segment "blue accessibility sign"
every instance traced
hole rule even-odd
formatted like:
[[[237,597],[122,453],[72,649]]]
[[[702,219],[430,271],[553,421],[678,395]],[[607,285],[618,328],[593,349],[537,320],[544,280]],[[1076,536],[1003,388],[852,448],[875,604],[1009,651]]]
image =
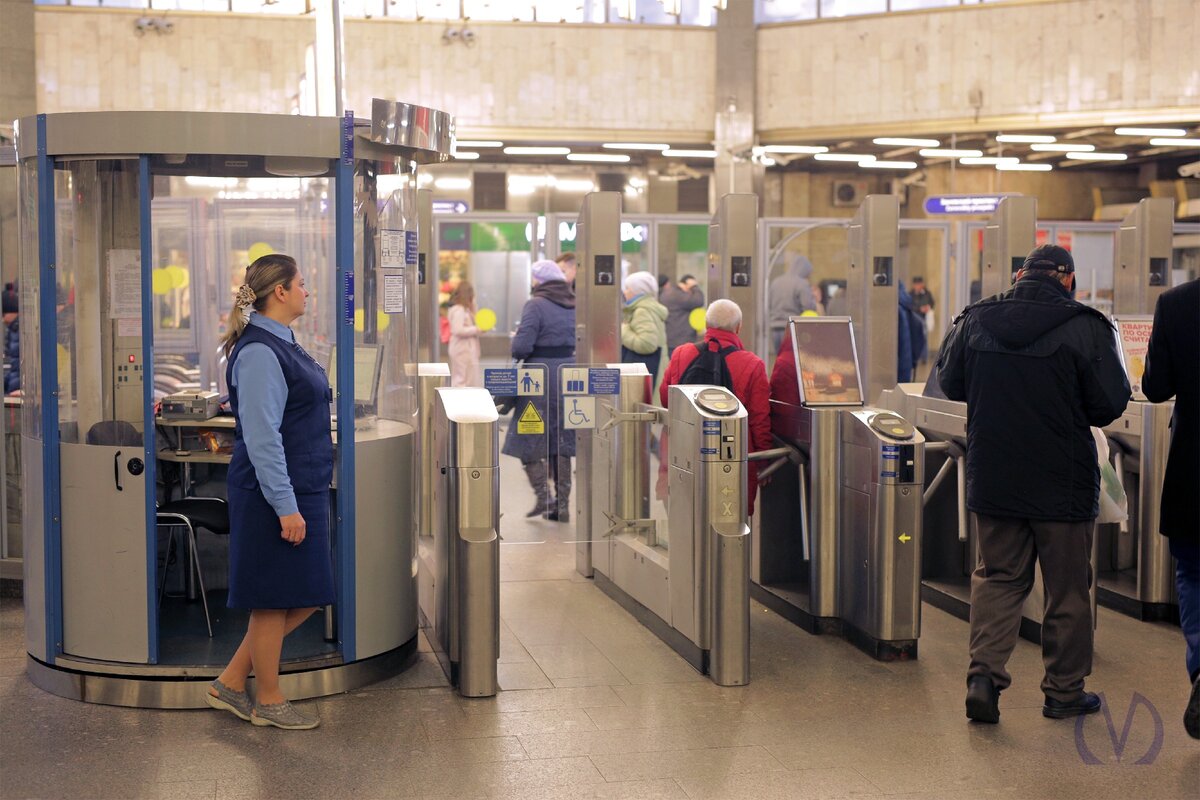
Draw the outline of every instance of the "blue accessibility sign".
[[[518,370],[514,368],[486,368],[484,372],[484,387],[492,394],[496,396],[514,396],[518,394]]]

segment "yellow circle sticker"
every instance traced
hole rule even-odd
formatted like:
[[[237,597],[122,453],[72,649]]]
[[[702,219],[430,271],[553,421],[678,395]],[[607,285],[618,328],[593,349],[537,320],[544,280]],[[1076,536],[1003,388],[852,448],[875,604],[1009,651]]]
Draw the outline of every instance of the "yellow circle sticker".
[[[271,254],[275,252],[274,248],[270,245],[264,242],[258,242],[251,244],[248,250],[248,263],[252,264],[260,257]]]
[[[493,310],[489,308],[482,308],[476,313],[475,322],[480,331],[485,332],[489,331],[495,328],[497,321],[497,316]]]
[[[166,268],[154,268],[151,273],[152,291],[153,295],[165,295],[173,289],[171,278]]]
[[[706,329],[706,310],[703,308],[696,308],[691,311],[689,315],[689,322],[692,328],[698,332],[704,332]]]
[[[380,332],[387,330],[390,325],[390,316],[382,311],[377,311],[376,320],[376,330]],[[363,309],[355,309],[353,325],[355,332],[363,332],[365,315]]]

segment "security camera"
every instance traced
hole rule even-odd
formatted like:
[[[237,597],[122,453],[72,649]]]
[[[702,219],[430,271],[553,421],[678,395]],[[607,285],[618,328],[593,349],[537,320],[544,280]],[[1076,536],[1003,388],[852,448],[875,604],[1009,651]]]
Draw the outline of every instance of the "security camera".
[[[158,20],[157,31],[160,35],[168,35],[173,33],[174,25],[173,21],[166,19]]]
[[[451,44],[459,39],[460,33],[456,28],[448,27],[443,31],[442,39],[445,44]]]
[[[1200,177],[1200,161],[1197,161],[1182,165],[1177,170],[1179,175],[1186,178],[1193,177]]]
[[[135,22],[135,32],[140,36],[155,28],[154,20],[149,17],[144,16],[136,19]]]
[[[460,34],[461,39],[465,45],[470,46],[474,45],[476,34],[472,29],[464,27],[461,31]]]

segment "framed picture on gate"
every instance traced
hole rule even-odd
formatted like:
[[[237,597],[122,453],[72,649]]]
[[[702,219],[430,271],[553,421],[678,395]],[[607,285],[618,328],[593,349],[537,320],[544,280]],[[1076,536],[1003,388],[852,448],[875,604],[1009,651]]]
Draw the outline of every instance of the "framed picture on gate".
[[[861,378],[851,317],[793,317],[788,321],[795,359],[796,371],[802,405],[809,407],[844,406],[860,406],[864,404]]]

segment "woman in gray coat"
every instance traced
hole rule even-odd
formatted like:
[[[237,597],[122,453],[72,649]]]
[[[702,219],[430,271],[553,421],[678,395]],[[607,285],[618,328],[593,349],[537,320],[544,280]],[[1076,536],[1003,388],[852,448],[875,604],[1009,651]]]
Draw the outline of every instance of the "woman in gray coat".
[[[575,455],[575,432],[562,429],[562,403],[559,391],[559,370],[562,365],[573,363],[575,350],[575,297],[560,268],[553,261],[543,260],[535,263],[531,269],[533,285],[530,299],[526,302],[511,348],[513,358],[529,365],[544,365],[548,371],[543,395],[519,398],[502,447],[503,454],[519,458],[536,496],[536,504],[526,517],[545,516],[550,520],[568,521],[571,484],[571,457]],[[545,422],[545,435],[518,433],[517,421],[527,404],[531,400],[535,410]],[[551,477],[554,481],[556,498],[552,498],[549,487]]]

